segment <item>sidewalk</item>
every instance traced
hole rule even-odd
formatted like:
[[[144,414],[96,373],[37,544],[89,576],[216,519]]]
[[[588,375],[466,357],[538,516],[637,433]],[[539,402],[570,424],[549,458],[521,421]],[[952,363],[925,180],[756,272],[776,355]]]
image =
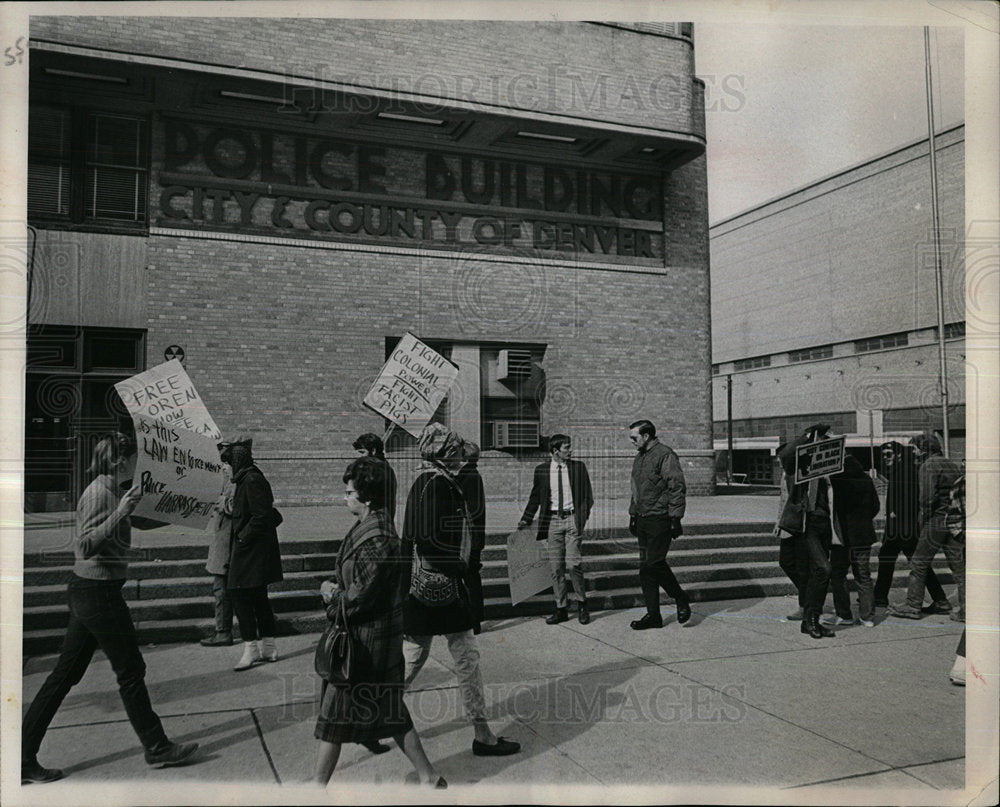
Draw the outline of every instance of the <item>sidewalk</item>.
[[[688,498],[683,524],[699,524],[745,522],[774,522],[778,503],[777,496],[708,496]],[[323,506],[280,507],[285,522],[278,528],[281,542],[300,540],[341,539],[356,520],[341,502]],[[25,515],[24,552],[38,552],[72,548],[73,513],[48,513]],[[132,531],[133,547],[137,549],[205,542],[207,551],[208,536],[204,531],[172,525],[158,529],[145,531],[136,529]],[[487,500],[486,527],[488,533],[507,533],[514,530],[526,503],[500,500]],[[626,528],[628,523],[628,501],[623,499],[596,503],[588,523],[588,530],[607,528]],[[397,526],[402,522],[401,508],[396,514]]]
[[[428,755],[451,786],[439,793],[401,786],[410,764],[397,749],[376,758],[357,745],[347,745],[326,794],[300,787],[311,774],[317,745],[312,736],[320,687],[312,668],[316,634],[280,638],[281,660],[240,673],[230,671],[239,648],[206,649],[193,644],[143,647],[151,698],[172,738],[202,743],[196,762],[180,769],[148,770],[124,713],[110,666],[100,653],[57,715],[40,753],[40,762],[66,770],[64,782],[22,788],[15,801],[90,804],[108,796],[134,803],[322,803],[518,801],[617,800],[679,803],[760,800],[791,803],[948,804],[969,801],[953,791],[964,787],[966,691],[947,680],[962,626],[936,615],[917,622],[890,619],[871,629],[856,625],[838,629],[835,639],[813,640],[782,616],[795,607],[791,598],[695,603],[692,622],[679,627],[668,605],[663,629],[635,633],[627,626],[635,611],[597,611],[591,624],[546,625],[541,617],[489,622],[479,640],[493,730],[522,744],[522,753],[506,758],[475,758],[471,753],[472,730],[464,721],[445,642],[439,638],[407,701]],[[29,703],[55,660],[50,655],[25,662],[22,698]],[[205,781],[240,785],[239,794],[208,787]],[[610,795],[606,787],[627,787],[628,794]],[[979,680],[969,672],[969,691]],[[738,788],[726,798],[719,788]]]

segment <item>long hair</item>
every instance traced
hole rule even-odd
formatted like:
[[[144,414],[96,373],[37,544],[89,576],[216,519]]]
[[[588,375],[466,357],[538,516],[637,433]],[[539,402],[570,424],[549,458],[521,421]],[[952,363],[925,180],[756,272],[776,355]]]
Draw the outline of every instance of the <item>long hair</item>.
[[[88,471],[89,475],[94,476],[113,473],[115,467],[121,459],[131,457],[137,453],[137,445],[133,437],[117,432],[101,439],[95,447]]]

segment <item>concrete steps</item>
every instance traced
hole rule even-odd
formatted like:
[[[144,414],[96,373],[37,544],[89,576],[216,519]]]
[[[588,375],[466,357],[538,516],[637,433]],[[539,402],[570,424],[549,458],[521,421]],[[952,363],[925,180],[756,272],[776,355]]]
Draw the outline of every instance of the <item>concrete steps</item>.
[[[777,540],[770,534],[771,524],[728,523],[685,527],[685,535],[675,541],[668,556],[679,582],[696,602],[738,598],[783,596],[794,590],[777,565]],[[196,641],[211,631],[213,608],[211,577],[203,569],[207,550],[203,543],[134,551],[130,560],[129,577],[123,588],[141,644]],[[335,566],[339,540],[322,541],[287,541],[282,547],[285,580],[270,587],[270,597],[282,634],[320,631],[326,621],[317,589]],[[24,651],[27,656],[58,650],[69,617],[65,589],[72,572],[72,553],[63,552],[26,554],[24,574]],[[584,539],[585,573],[591,610],[638,608],[642,606],[637,573],[638,542],[624,529],[589,531]],[[482,557],[484,593],[487,619],[548,613],[552,608],[551,592],[546,591],[514,606],[510,604],[506,560],[506,533],[489,534]],[[894,576],[893,587],[904,586],[909,567],[901,560]],[[952,579],[942,557],[934,566],[946,586]]]

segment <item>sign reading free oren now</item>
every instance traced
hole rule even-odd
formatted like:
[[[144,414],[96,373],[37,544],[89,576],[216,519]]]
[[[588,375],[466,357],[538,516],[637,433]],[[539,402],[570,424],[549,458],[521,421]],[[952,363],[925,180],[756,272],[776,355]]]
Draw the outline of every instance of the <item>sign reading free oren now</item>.
[[[406,333],[397,344],[363,401],[366,406],[417,437],[448,393],[456,380],[459,367],[409,333]]]

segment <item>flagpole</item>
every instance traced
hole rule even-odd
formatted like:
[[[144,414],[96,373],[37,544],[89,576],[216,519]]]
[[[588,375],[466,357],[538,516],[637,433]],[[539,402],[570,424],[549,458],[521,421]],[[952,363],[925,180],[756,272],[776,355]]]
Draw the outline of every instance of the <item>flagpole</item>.
[[[945,339],[943,276],[942,269],[940,235],[940,220],[938,199],[933,101],[929,27],[924,25],[924,42],[926,89],[930,161],[936,292],[937,302],[939,370],[939,390],[941,398],[942,414],[943,449],[945,457],[949,456],[949,431],[948,390]]]

